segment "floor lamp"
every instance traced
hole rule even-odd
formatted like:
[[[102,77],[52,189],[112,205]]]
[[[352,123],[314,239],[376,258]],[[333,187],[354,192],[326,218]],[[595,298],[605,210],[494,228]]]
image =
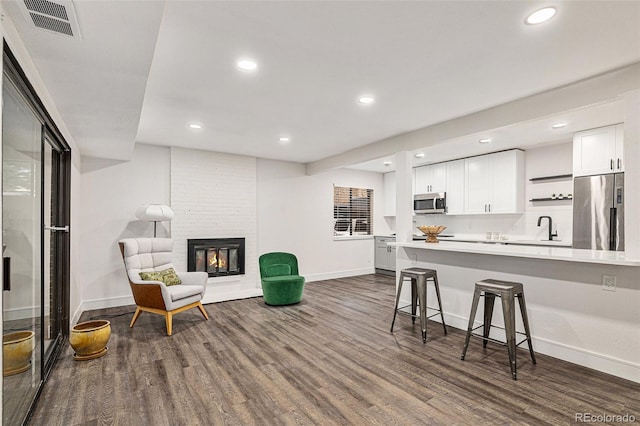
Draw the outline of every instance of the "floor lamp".
[[[154,239],[156,236],[156,232],[157,222],[170,221],[174,218],[174,214],[172,210],[169,206],[158,204],[149,204],[141,207],[136,210],[136,217],[143,221],[154,222]]]

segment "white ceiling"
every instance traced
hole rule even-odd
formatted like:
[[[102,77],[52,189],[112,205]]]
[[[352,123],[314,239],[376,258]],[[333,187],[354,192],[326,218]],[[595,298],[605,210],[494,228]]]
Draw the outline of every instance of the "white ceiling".
[[[30,26],[13,1],[4,1],[2,6],[14,24],[75,141],[83,155],[127,160],[135,142],[202,149],[298,162],[312,162],[398,134],[435,124],[599,74],[640,60],[640,1],[548,1],[559,9],[556,18],[537,27],[523,24],[525,16],[542,5],[539,1],[434,1],[412,2],[386,1],[291,1],[287,2],[211,1],[74,1],[82,38],[69,38]],[[259,69],[253,73],[239,72],[234,63],[243,56],[257,60]],[[374,105],[359,105],[355,98],[364,93],[377,97]],[[204,128],[197,131],[186,128],[190,121],[202,122]],[[277,140],[285,134],[292,141],[284,146]]]
[[[425,147],[412,152],[412,164],[417,166],[463,158],[514,148],[529,149],[547,145],[571,142],[576,131],[604,126],[624,121],[624,104],[623,100],[618,100],[587,107],[551,116],[513,124],[508,126],[493,129],[487,132],[472,134],[443,141],[438,144]],[[389,155],[384,157],[356,164],[348,167],[352,169],[384,173],[395,170],[395,155]],[[565,127],[554,129],[551,125],[562,122],[567,123]],[[485,138],[491,138],[491,143],[482,144],[478,141]],[[419,158],[414,154],[424,154]]]

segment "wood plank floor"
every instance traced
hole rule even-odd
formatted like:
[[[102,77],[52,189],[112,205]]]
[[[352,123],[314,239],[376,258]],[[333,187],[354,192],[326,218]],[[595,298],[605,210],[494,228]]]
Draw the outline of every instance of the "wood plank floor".
[[[45,387],[30,424],[37,425],[272,425],[305,424],[388,425],[575,424],[575,413],[632,415],[640,422],[640,385],[539,354],[536,366],[531,363],[526,349],[518,349],[518,381],[511,380],[505,347],[490,344],[484,351],[480,340],[472,340],[465,361],[459,360],[465,334],[453,328],[446,337],[440,324],[429,321],[427,345],[422,344],[419,325],[412,326],[409,317],[399,316],[393,334],[389,333],[395,289],[393,279],[375,275],[308,283],[301,304],[284,307],[269,307],[259,298],[205,305],[211,320],[205,321],[196,309],[174,316],[173,336],[166,337],[163,317],[143,312],[133,330],[128,328],[134,306],[84,312],[82,319],[107,318],[113,323],[108,355],[85,363],[73,361],[71,347],[64,350]]]

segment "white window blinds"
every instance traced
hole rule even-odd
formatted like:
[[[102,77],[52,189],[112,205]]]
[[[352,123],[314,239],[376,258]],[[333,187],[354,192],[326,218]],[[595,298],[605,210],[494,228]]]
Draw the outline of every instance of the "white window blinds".
[[[369,189],[334,186],[334,236],[372,235],[372,216],[373,190]]]

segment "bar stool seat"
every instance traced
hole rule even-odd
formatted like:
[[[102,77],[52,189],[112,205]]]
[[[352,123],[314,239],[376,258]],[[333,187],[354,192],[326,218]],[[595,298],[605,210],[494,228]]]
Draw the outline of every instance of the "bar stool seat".
[[[471,336],[483,338],[483,348],[490,341],[507,346],[512,378],[517,380],[516,367],[516,347],[527,340],[533,364],[536,364],[535,356],[532,345],[530,329],[526,309],[523,287],[522,283],[513,282],[491,279],[487,279],[475,283],[472,306],[463,351],[460,359],[464,360]],[[501,298],[505,327],[496,327],[505,329],[506,343],[489,337],[494,304],[496,296]],[[484,297],[484,323],[474,328],[473,326],[480,297]],[[525,332],[518,332],[515,327],[515,311],[514,306],[516,297],[518,299]],[[522,335],[526,338],[516,344],[516,334]],[[473,332],[480,327],[484,328],[482,334]]]
[[[390,332],[393,332],[394,324],[398,313],[412,316],[412,323],[415,323],[416,317],[420,317],[422,333],[423,343],[426,343],[426,325],[427,319],[440,314],[445,336],[447,331],[442,310],[442,306],[436,270],[414,267],[401,270],[400,275],[394,312]],[[398,307],[400,299],[403,283],[407,279],[411,279],[411,305],[406,305],[402,307]],[[434,284],[438,303],[438,308],[427,307],[427,280],[431,280]],[[427,317],[427,308],[438,312]],[[401,310],[411,306],[411,313],[406,312]],[[419,304],[420,310],[419,315],[416,315],[416,311]]]

